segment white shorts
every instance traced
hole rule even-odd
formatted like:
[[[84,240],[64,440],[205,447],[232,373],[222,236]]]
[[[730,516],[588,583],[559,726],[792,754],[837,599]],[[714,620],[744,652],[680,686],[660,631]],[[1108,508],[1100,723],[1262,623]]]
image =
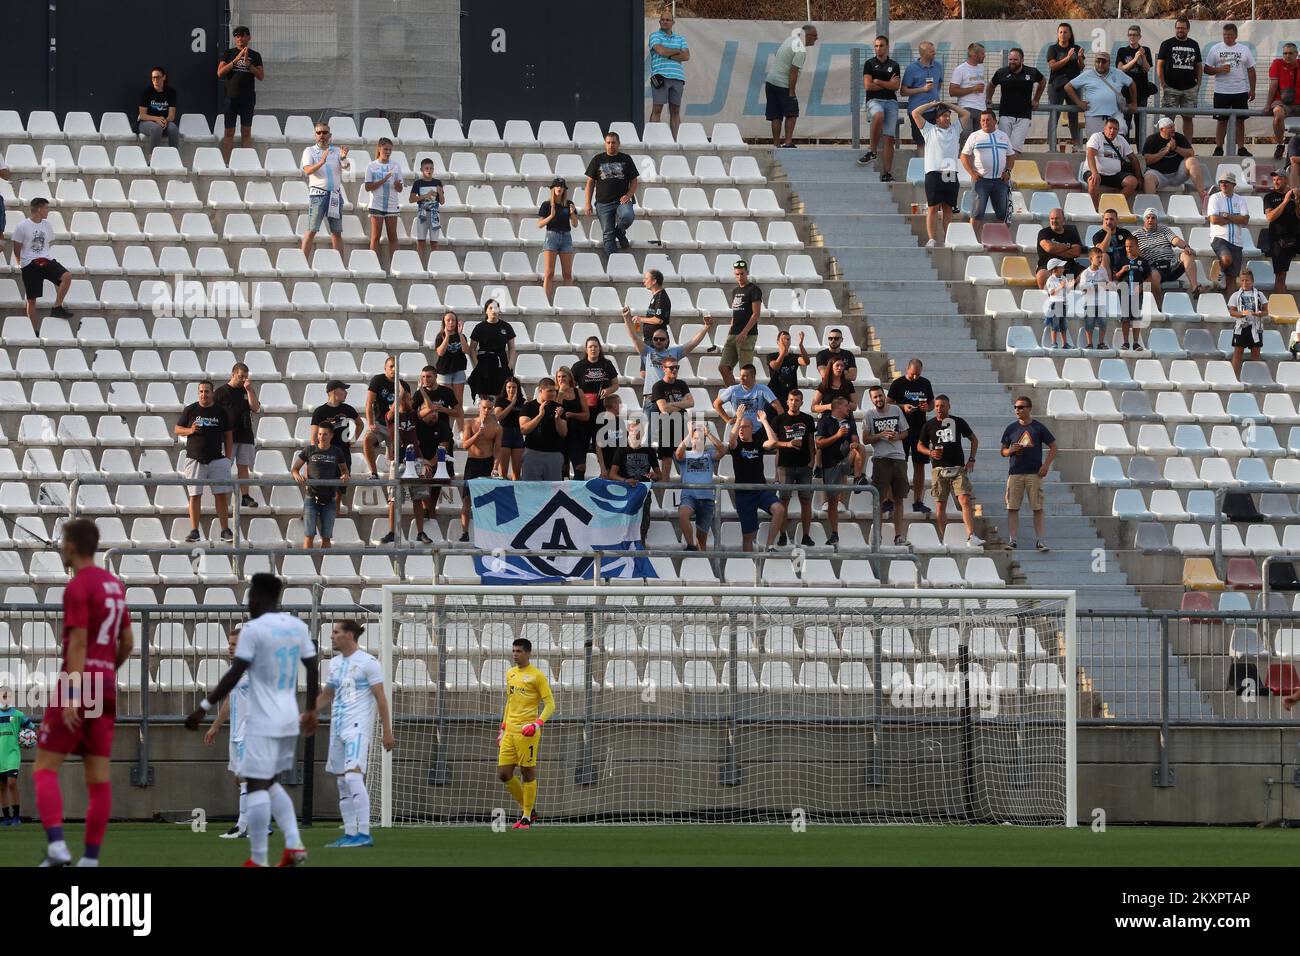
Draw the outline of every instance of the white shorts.
[[[251,467],[254,463],[257,449],[255,443],[234,443],[233,447],[234,457],[234,464]],[[243,489],[246,494],[248,490],[247,486]]]
[[[364,775],[368,764],[368,754],[372,736],[367,733],[359,733],[346,740],[332,731],[330,737],[328,755],[325,769],[327,773],[337,775],[341,774],[358,767]]]
[[[229,755],[228,768],[229,772],[237,776],[240,776],[240,766],[244,758],[245,748],[243,740],[237,741],[232,739],[229,743]]]
[[[1031,123],[1031,118],[1011,117],[1002,116],[998,122],[998,129],[1006,134],[1010,141],[1013,151],[1018,154],[1023,152],[1025,142]]]
[[[296,751],[297,735],[278,737],[271,737],[248,734],[243,742],[244,749],[237,773],[242,780],[273,780],[281,773],[293,768]]]
[[[442,232],[440,224],[432,224],[421,217],[417,215],[414,225],[414,238],[418,241],[423,241],[440,242],[442,238]]]

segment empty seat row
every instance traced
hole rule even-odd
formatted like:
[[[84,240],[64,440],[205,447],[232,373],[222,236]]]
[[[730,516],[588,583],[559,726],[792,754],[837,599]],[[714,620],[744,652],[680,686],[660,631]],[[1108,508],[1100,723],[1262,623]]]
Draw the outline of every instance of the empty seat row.
[[[1098,426],[1094,446],[1097,452],[1104,455],[1130,455],[1136,453],[1156,457],[1185,456],[1229,458],[1264,457],[1279,457],[1298,454],[1291,442],[1300,442],[1300,427],[1292,429],[1286,449],[1281,445],[1272,426],[1264,425],[1241,427],[1230,425],[1213,425],[1207,442],[1205,430],[1197,423],[1176,424],[1172,438],[1165,424],[1147,423],[1138,425],[1135,437],[1131,442],[1125,424],[1103,423]]]
[[[1094,359],[1077,356],[1063,358],[1059,371],[1055,358],[1048,356],[1027,358],[1024,377],[1026,384],[1047,388],[1093,389],[1197,392],[1209,389],[1221,392],[1240,392],[1247,389],[1258,392],[1290,387],[1292,382],[1300,383],[1300,367],[1288,362],[1278,365],[1279,381],[1275,381],[1266,362],[1242,362],[1240,379],[1228,360],[1138,358],[1130,365],[1127,358],[1100,359],[1094,366]]]
[[[1227,393],[1226,409],[1221,394],[1212,391],[1196,392],[1189,395],[1179,391],[1157,391],[1153,408],[1150,393],[1131,389],[1119,392],[1119,403],[1111,391],[1089,390],[1080,395],[1072,389],[1052,389],[1047,404],[1047,417],[1062,420],[1084,420],[1102,422],[1162,421],[1167,424],[1194,422],[1204,424],[1252,422],[1277,426],[1300,424],[1300,417],[1289,395],[1278,393],[1263,394],[1240,392]]]
[[[1233,488],[1240,485],[1261,486],[1273,485],[1300,486],[1300,459],[1290,457],[1274,459],[1270,473],[1268,462],[1259,458],[1247,457],[1237,459],[1235,466],[1225,458],[1209,457],[1202,459],[1199,470],[1192,459],[1178,456],[1166,458],[1162,467],[1153,458],[1137,455],[1130,457],[1126,471],[1118,456],[1098,455],[1092,460],[1090,482],[1100,487],[1188,488]]]

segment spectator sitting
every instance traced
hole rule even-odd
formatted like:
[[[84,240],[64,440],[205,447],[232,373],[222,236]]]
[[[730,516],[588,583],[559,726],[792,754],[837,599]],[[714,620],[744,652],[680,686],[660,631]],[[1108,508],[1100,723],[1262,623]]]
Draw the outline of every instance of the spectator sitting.
[[[330,247],[342,255],[343,171],[351,168],[347,146],[337,147],[330,144],[332,133],[328,125],[322,122],[315,125],[316,144],[304,148],[300,162],[304,173],[308,178],[309,204],[307,218],[307,229],[303,237],[301,247],[304,256],[308,255],[322,221],[326,221],[330,234]]]
[[[703,423],[691,425],[689,433],[678,445],[674,453],[683,487],[678,510],[679,525],[688,551],[705,551],[715,510],[716,496],[714,487],[716,464],[724,453],[724,446]]]
[[[784,405],[787,394],[798,387],[799,369],[809,365],[810,360],[804,345],[805,334],[801,329],[797,338],[798,356],[791,351],[791,337],[788,331],[780,330],[777,337],[777,351],[766,356],[769,375],[768,385],[780,404]]]
[[[1158,274],[1160,282],[1172,282],[1187,274],[1194,295],[1200,294],[1202,288],[1198,281],[1196,259],[1188,245],[1170,229],[1159,225],[1158,215],[1154,209],[1148,209],[1144,212],[1142,225],[1132,234],[1137,238],[1143,259],[1151,266],[1153,277]]]
[[[580,224],[576,205],[568,198],[567,183],[564,178],[558,177],[552,181],[549,197],[539,208],[537,226],[546,230],[543,246],[543,286],[548,302],[552,300],[554,294],[556,261],[558,257],[562,272],[564,285],[569,286],[573,284],[572,264],[574,256],[573,227]]]
[[[722,389],[713,401],[713,407],[724,423],[733,417],[734,411],[729,413],[725,407],[729,403],[734,410],[744,406],[748,417],[756,424],[758,412],[764,410],[773,415],[780,415],[781,409],[776,396],[766,384],[756,383],[756,367],[750,363],[741,367],[739,383]]]
[[[765,435],[762,439],[755,435],[752,420],[746,416],[741,407],[732,423],[728,446],[731,452],[735,482],[739,485],[763,485],[767,483],[764,464],[764,457],[777,447],[778,442],[765,412],[759,410],[758,417]],[[758,512],[763,511],[771,516],[767,537],[766,547],[767,553],[776,553],[776,541],[784,529],[786,511],[777,494],[766,488],[734,491],[734,502],[739,519],[742,537],[742,550],[749,552],[754,551],[754,539],[759,527]]]
[[[1120,225],[1117,210],[1107,208],[1102,215],[1102,225],[1095,230],[1091,238],[1091,244],[1105,254],[1108,276],[1116,271],[1125,259],[1125,243],[1132,234]]]
[[[801,547],[815,546],[810,534],[813,513],[812,466],[815,448],[816,424],[812,416],[802,411],[803,392],[793,387],[784,398],[785,411],[770,423],[778,438],[777,479],[780,484],[801,486],[797,492],[800,504],[800,520],[802,528]],[[790,498],[796,493],[788,488],[779,491],[779,498],[788,511]],[[788,543],[784,530],[778,541],[778,546],[783,547]]]
[[[1059,258],[1051,258],[1046,265],[1048,276],[1044,284],[1046,295],[1043,305],[1043,321],[1044,329],[1050,331],[1050,348],[1072,348],[1068,338],[1067,316],[1069,311],[1067,297],[1073,282],[1072,278],[1065,275],[1066,262]]]
[[[405,188],[403,171],[398,163],[392,161],[393,140],[383,136],[378,140],[376,157],[368,166],[365,173],[364,190],[369,193],[369,250],[378,253],[381,237],[386,231],[390,259],[398,244],[398,221],[400,210],[400,194]]]
[[[434,176],[434,164],[432,158],[426,157],[420,161],[420,177],[412,183],[409,201],[417,205],[417,212],[414,228],[417,252],[422,263],[426,262],[426,252],[437,250],[442,237],[440,213],[441,206],[446,200],[442,181]]]
[[[965,419],[949,415],[950,403],[948,396],[942,394],[935,397],[935,417],[926,422],[918,441],[918,451],[929,456],[933,462],[932,492],[937,505],[936,523],[939,536],[943,538],[946,527],[946,506],[950,494],[957,498],[967,534],[967,544],[978,548],[985,542],[974,534],[973,491],[969,476],[974,467],[979,440]],[[970,441],[970,457],[964,454],[961,443],[964,437]]]
[[[1141,170],[1135,150],[1119,132],[1119,121],[1113,117],[1107,117],[1104,122],[1103,129],[1091,135],[1087,142],[1088,191],[1094,205],[1098,204],[1103,188],[1121,191],[1130,204],[1136,194],[1141,178]]]
[[[1141,319],[1143,294],[1150,291],[1151,265],[1141,256],[1139,239],[1131,235],[1125,242],[1125,263],[1115,272],[1115,281],[1123,280],[1126,284],[1126,295],[1122,307],[1121,319],[1122,333],[1122,350],[1143,351],[1143,346],[1137,337],[1131,335],[1132,320]],[[1102,340],[1098,347],[1104,348],[1106,341]]]
[[[584,214],[591,215],[594,209],[602,228],[604,254],[606,259],[618,249],[628,249],[630,244],[625,233],[635,219],[635,195],[639,180],[639,171],[631,157],[621,151],[619,135],[611,130],[605,135],[605,152],[592,158],[586,169]]]
[[[847,373],[846,360],[842,357],[836,357],[822,370],[821,381],[815,393],[811,412],[819,415],[831,412],[833,402],[838,398],[845,399],[851,413],[857,410],[856,388]]]
[[[1052,269],[1051,260],[1056,259],[1061,261],[1065,274],[1072,278],[1077,276],[1082,270],[1077,260],[1083,253],[1083,245],[1077,229],[1073,224],[1065,224],[1064,210],[1057,206],[1049,212],[1048,225],[1039,230],[1037,238],[1038,259],[1036,277],[1038,288],[1044,289]]]
[[[1190,179],[1203,204],[1207,199],[1201,166],[1195,157],[1191,142],[1175,131],[1173,119],[1162,117],[1157,124],[1157,131],[1147,138],[1142,150],[1147,169],[1143,179],[1144,192],[1155,194],[1159,188],[1179,188]]]
[[[1287,118],[1300,116],[1300,103],[1297,99],[1297,94],[1300,90],[1300,63],[1297,58],[1297,43],[1288,42],[1283,45],[1283,57],[1274,59],[1270,67],[1269,75],[1270,79],[1267,110],[1272,114],[1275,143],[1274,160],[1283,159],[1285,147],[1285,122]]]
[[[1288,186],[1285,173],[1280,169],[1275,169],[1271,174],[1271,190],[1264,196],[1263,200],[1268,226],[1266,235],[1275,276],[1274,292],[1281,293],[1286,290],[1286,279],[1291,263],[1300,251],[1300,189]]]
[[[56,286],[56,298],[49,315],[70,320],[74,314],[62,305],[71,285],[72,275],[58,260],[49,256],[54,240],[53,226],[48,220],[49,200],[43,197],[37,197],[31,200],[28,217],[14,229],[11,239],[14,257],[19,267],[23,283],[26,315],[33,328],[37,326],[36,303],[42,293],[44,284],[47,280]]]
[[[827,331],[826,339],[827,347],[818,352],[815,362],[819,375],[824,376],[825,370],[835,358],[843,358],[845,375],[851,381],[856,381],[858,371],[854,354],[849,350],[842,348],[843,336],[842,330],[838,328],[832,328]]]
[[[1009,225],[1012,215],[1009,183],[1015,159],[1007,134],[996,128],[997,120],[992,110],[987,110],[979,117],[980,128],[971,134],[962,148],[960,159],[973,181],[972,221],[985,220],[988,206],[991,201],[997,219]]]
[[[159,145],[165,134],[170,147],[179,149],[181,140],[178,123],[177,99],[175,90],[167,83],[167,72],[159,65],[151,70],[151,83],[142,91],[139,99],[137,119],[137,131],[148,139],[150,152]]]
[[[1135,106],[1135,91],[1133,81],[1127,74],[1111,69],[1111,56],[1101,49],[1094,54],[1094,69],[1084,71],[1066,85],[1065,92],[1075,104],[1085,111],[1085,135],[1090,138],[1105,130],[1107,120],[1114,119],[1118,126],[1120,117],[1132,111]]]
[[[1211,194],[1207,202],[1206,213],[1210,225],[1211,247],[1218,260],[1225,279],[1225,293],[1229,295],[1235,290],[1238,276],[1242,269],[1246,228],[1249,222],[1249,213],[1244,199],[1235,194],[1236,175],[1227,171],[1218,182],[1219,191]]]
[[[298,452],[291,470],[292,477],[301,484],[303,495],[303,548],[315,547],[315,537],[319,529],[322,548],[330,548],[338,505],[343,493],[342,487],[309,485],[307,481],[326,481],[347,480],[349,475],[349,462],[342,448],[333,443],[333,432],[327,428],[317,428],[312,444]]]
[[[463,419],[461,441],[466,452],[465,481],[491,477],[501,449],[502,430],[495,413],[495,397],[485,394],[478,401],[478,417]],[[467,484],[462,493],[460,520],[462,531],[459,541],[464,544],[469,541],[471,495]]]
[[[234,435],[226,411],[215,402],[215,393],[211,381],[204,380],[198,383],[198,401],[185,407],[174,429],[175,436],[186,438],[183,477],[194,480],[229,480]],[[215,499],[216,513],[221,529],[221,541],[226,542],[233,540],[228,517],[230,486],[215,484],[208,487]],[[191,528],[185,542],[192,543],[200,541],[199,523],[204,485],[188,486],[188,511]]]
[[[1253,272],[1248,268],[1240,272],[1241,288],[1231,295],[1228,302],[1229,313],[1235,320],[1232,339],[1233,353],[1231,361],[1235,373],[1239,378],[1244,349],[1251,349],[1251,361],[1260,361],[1263,338],[1263,321],[1269,316],[1268,296],[1254,287]]]

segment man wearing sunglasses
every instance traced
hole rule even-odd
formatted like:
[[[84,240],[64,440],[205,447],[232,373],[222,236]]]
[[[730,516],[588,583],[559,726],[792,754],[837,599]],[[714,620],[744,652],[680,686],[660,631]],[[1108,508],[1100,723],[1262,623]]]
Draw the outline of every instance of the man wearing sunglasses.
[[[1085,138],[1104,131],[1105,120],[1113,117],[1123,125],[1123,117],[1137,107],[1133,80],[1125,73],[1111,69],[1111,58],[1109,53],[1101,51],[1095,54],[1093,69],[1085,71],[1066,84],[1065,91],[1070,100],[1085,111]]]
[[[1044,540],[1044,507],[1043,480],[1049,472],[1057,453],[1056,439],[1046,427],[1032,417],[1032,402],[1028,397],[1020,396],[1015,399],[1013,406],[1017,419],[1005,428],[1001,441],[1001,455],[1009,460],[1009,470],[1005,499],[1008,515],[1009,547],[1016,550],[1019,527],[1019,509],[1027,495],[1033,515],[1036,551],[1044,552],[1048,550]],[[1048,449],[1045,460],[1043,454],[1044,446]]]
[[[301,248],[304,255],[308,256],[323,219],[328,225],[331,247],[342,255],[343,249],[342,234],[343,195],[342,186],[345,171],[351,168],[347,146],[337,147],[331,144],[331,129],[323,120],[315,125],[315,144],[304,148],[301,159],[301,166],[308,179],[309,206],[306,231],[303,237]]]

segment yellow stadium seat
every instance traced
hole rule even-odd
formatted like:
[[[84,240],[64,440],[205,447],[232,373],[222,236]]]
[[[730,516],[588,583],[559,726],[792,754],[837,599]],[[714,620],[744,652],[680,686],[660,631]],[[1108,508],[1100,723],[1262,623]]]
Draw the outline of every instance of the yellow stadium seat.
[[[1027,260],[1024,256],[1007,256],[1002,260],[1001,269],[1001,276],[1009,286],[1025,288],[1037,288],[1036,277]]]
[[[1137,223],[1137,216],[1131,211],[1127,198],[1122,194],[1101,194],[1097,207],[1099,212],[1103,212],[1109,209],[1113,209],[1118,213],[1120,223]]]
[[[1295,297],[1289,293],[1273,293],[1269,298],[1269,317],[1277,322],[1294,323],[1300,320],[1300,314]]]
[[[1012,184],[1014,188],[1022,190],[1039,190],[1048,188],[1048,184],[1043,180],[1037,162],[1032,160],[1018,160],[1012,169]]]
[[[1185,559],[1183,571],[1182,583],[1185,589],[1199,591],[1225,591],[1225,585],[1216,572],[1213,563],[1209,558],[1201,557]]]

